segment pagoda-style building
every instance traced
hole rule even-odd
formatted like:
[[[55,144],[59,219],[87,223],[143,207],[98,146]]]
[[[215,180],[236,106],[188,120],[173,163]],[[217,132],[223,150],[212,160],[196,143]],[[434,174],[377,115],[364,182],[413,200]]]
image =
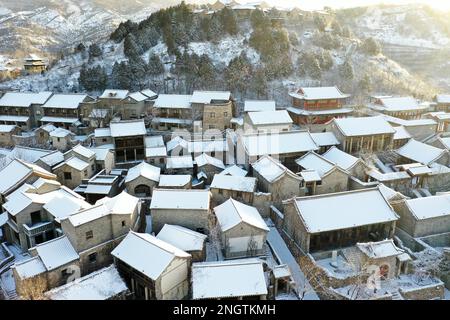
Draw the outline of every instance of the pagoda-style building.
[[[292,106],[287,109],[294,122],[299,125],[314,124],[323,124],[328,122],[334,118],[342,118],[347,116],[354,110],[349,106],[347,104],[347,99],[351,96],[347,94],[343,94],[337,87],[300,87],[297,91],[289,93],[289,94],[292,99]]]
[[[24,68],[25,70],[28,74],[41,73],[47,70],[47,64],[41,58],[34,54],[30,54],[26,59],[25,57]]]

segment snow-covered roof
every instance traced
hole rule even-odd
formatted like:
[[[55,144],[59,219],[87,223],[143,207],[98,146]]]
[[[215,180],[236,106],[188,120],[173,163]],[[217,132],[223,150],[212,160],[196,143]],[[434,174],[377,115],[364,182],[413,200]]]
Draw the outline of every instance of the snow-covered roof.
[[[395,131],[392,127],[383,117],[379,116],[372,117],[345,118],[335,119],[334,117],[333,121],[337,128],[346,136],[365,136],[370,135],[395,133]]]
[[[398,217],[380,191],[379,188],[366,189],[307,197],[299,197],[294,199],[294,203],[308,233],[315,233],[352,228],[368,225],[396,221]]]
[[[307,152],[313,150],[318,150],[318,148],[308,131],[288,131],[274,134],[267,134],[265,133],[245,135],[241,136],[242,142],[249,156],[253,156],[272,155],[292,153]]]
[[[49,300],[107,300],[128,290],[126,284],[113,264],[110,266],[94,272],[70,282],[65,285],[58,287],[46,292],[45,295]]]
[[[385,182],[399,180],[406,180],[411,178],[409,174],[408,173],[404,171],[394,172],[381,173],[380,171],[373,169],[370,170],[365,173],[372,178],[380,182]]]
[[[72,132],[66,129],[62,128],[56,128],[56,129],[50,132],[50,137],[64,138],[65,137],[73,134]]]
[[[64,218],[73,214],[80,210],[85,209],[91,207],[91,205],[85,201],[74,197],[68,196],[57,195],[42,207],[53,216],[57,220]]]
[[[215,100],[220,101],[226,101],[230,100],[231,96],[231,92],[227,91],[194,91],[192,96],[190,100],[191,103],[208,104]]]
[[[286,110],[297,115],[311,116],[332,115],[341,115],[348,114],[354,111],[352,107],[342,108],[331,109],[317,110],[310,110],[302,109],[294,107],[287,107]]]
[[[347,98],[351,95],[344,94],[336,87],[302,87],[296,92],[288,94],[292,97],[300,99],[309,100],[334,99],[340,99]]]
[[[436,161],[445,154],[449,153],[447,150],[438,148],[415,140],[411,139],[404,145],[395,151],[396,153],[404,157],[414,161],[419,162],[423,164],[428,165]]]
[[[179,136],[177,136],[168,141],[166,145],[168,153],[179,146],[184,149],[187,149],[189,144],[189,142]]]
[[[407,120],[390,116],[385,114],[384,114],[380,116],[390,123],[403,126],[405,127],[426,126],[437,126],[437,122],[435,120],[431,119],[415,119]]]
[[[245,223],[256,228],[266,231],[270,231],[260,214],[256,208],[237,201],[231,198],[220,205],[215,207],[214,210],[216,216],[222,232],[228,231],[241,223]]]
[[[164,147],[165,145],[163,140],[163,136],[159,135],[157,136],[151,136],[145,137],[145,144],[146,148]]]
[[[110,211],[106,205],[102,204],[95,205],[89,208],[81,210],[74,214],[69,216],[68,219],[71,224],[76,227],[77,227],[86,223],[93,221],[110,214]]]
[[[79,119],[78,118],[64,117],[58,117],[48,116],[44,116],[38,121],[49,123],[62,123],[75,124],[80,123]]]
[[[263,268],[262,262],[255,259],[236,260],[215,262],[192,263],[192,295],[193,299],[226,298],[248,296],[257,296],[267,294],[267,285]]]
[[[303,170],[300,172],[300,176],[304,179],[305,182],[314,182],[321,181],[321,178],[318,172],[314,170]]]
[[[202,153],[219,152],[223,152],[228,151],[228,144],[226,140],[222,140],[218,139],[220,140],[210,140],[192,141],[188,142],[187,146],[189,154],[190,153]]]
[[[165,224],[161,230],[156,237],[161,240],[166,242],[182,250],[187,252],[192,251],[200,251],[203,249],[205,241],[207,236],[184,227],[176,225]]]
[[[336,147],[332,147],[328,150],[322,156],[322,157],[335,164],[341,168],[345,170],[349,170],[361,160],[341,150]]]
[[[313,170],[317,172],[320,176],[322,178],[335,168],[335,164],[331,162],[319,155],[314,152],[310,152],[300,158],[295,160],[298,165],[307,170]]]
[[[0,107],[29,107],[33,104],[37,104],[41,105],[45,103],[49,99],[53,92],[26,93],[20,92],[6,92],[0,99]]]
[[[450,94],[440,94],[436,96],[436,101],[439,103],[443,103],[445,104],[450,103]]]
[[[278,161],[273,158],[269,156],[264,156],[252,164],[252,168],[260,175],[269,182],[275,182],[286,174],[288,174],[299,179],[300,178]]]
[[[190,258],[189,254],[149,234],[141,233],[136,233],[131,231],[111,253],[115,257],[153,280],[157,280],[175,258]]]
[[[441,195],[411,199],[406,200],[406,205],[417,220],[421,220],[446,216],[450,215],[450,195],[446,194]]]
[[[340,143],[335,136],[333,132],[321,132],[319,133],[311,133],[311,137],[318,147],[331,146],[339,145]]]
[[[159,186],[160,187],[182,187],[186,185],[190,182],[192,178],[191,175],[160,175]]]
[[[111,132],[110,128],[96,128],[94,132],[95,137],[111,137]]]
[[[48,271],[50,271],[71,262],[79,259],[79,257],[66,235],[58,238],[36,245],[36,250],[43,263]]]
[[[59,164],[53,169],[55,170],[65,165],[67,165],[72,168],[76,170],[81,171],[89,167],[89,163],[82,160],[76,157],[72,157],[70,158],[64,162]]]
[[[404,250],[397,247],[394,243],[392,239],[386,239],[386,240],[375,242],[357,243],[357,248],[370,258],[383,258],[387,257],[396,256],[404,253]]]
[[[136,101],[136,102],[140,102],[148,99],[148,97],[140,92],[133,92],[135,93],[130,93],[127,98],[127,100],[130,99],[132,99]]]
[[[410,139],[411,137],[411,136],[407,130],[406,130],[404,126],[396,126],[392,128],[394,128],[395,132],[393,139],[395,140]]]
[[[154,189],[150,206],[150,209],[173,209],[194,210],[198,209],[203,210],[208,210],[210,206],[210,194],[208,190],[195,190],[173,189]]]
[[[154,157],[166,157],[167,155],[167,151],[165,146],[161,146],[163,147],[156,147],[146,148],[145,151],[145,155],[147,158]]]
[[[41,129],[49,133],[56,129],[56,128],[53,124],[49,123],[45,124],[39,127],[38,129]]]
[[[42,176],[49,177],[56,177],[56,176],[36,165],[31,164],[21,160],[15,159],[0,171],[0,193],[3,194],[7,193],[13,188],[22,182],[27,178],[34,172]]]
[[[43,106],[43,108],[57,108],[76,109],[78,108],[80,103],[84,102],[88,96],[85,94],[54,94]]]
[[[64,155],[59,151],[54,151],[39,158],[39,160],[51,167],[60,163],[64,161]]]
[[[158,94],[153,91],[149,89],[145,89],[140,92],[149,98],[154,98],[158,96]]]
[[[28,279],[43,273],[47,271],[44,264],[43,263],[39,256],[36,256],[29,259],[17,262],[13,265],[13,269],[14,268],[21,279]]]
[[[229,190],[247,192],[254,192],[256,189],[256,178],[250,177],[235,176],[221,175],[214,175],[212,182],[210,187],[213,188]]]
[[[115,122],[111,122],[110,124],[111,136],[113,137],[136,136],[145,135],[147,131],[146,130],[144,121],[140,119],[141,120],[130,120]]]
[[[157,167],[156,167],[145,162],[141,162],[141,163],[129,169],[125,180],[125,183],[132,181],[141,176],[149,180],[151,180],[157,182],[159,181],[161,168]]]
[[[18,127],[15,125],[0,125],[0,133],[9,133],[11,132],[16,128]]]
[[[94,156],[95,156],[95,152],[85,147],[80,144],[78,144],[78,145],[72,148],[71,151],[86,158],[90,158]]]
[[[293,122],[291,118],[286,110],[277,110],[275,111],[270,111],[250,112],[248,113],[248,117],[249,117],[253,125],[259,125],[282,124],[292,124]]]
[[[243,169],[236,165],[231,165],[227,167],[224,170],[218,174],[222,175],[239,176],[245,177],[248,173],[247,171]]]
[[[276,107],[276,105],[275,101],[271,100],[246,100],[244,103],[244,112],[252,112],[271,111],[275,111]]]
[[[189,155],[185,155],[187,156],[168,157],[166,160],[166,168],[169,169],[176,169],[189,168],[193,168],[193,161],[191,156]]]
[[[388,187],[382,183],[381,182],[378,186],[379,189],[385,198],[388,201],[398,196],[398,197],[405,198],[405,196],[399,192],[396,191],[391,188]]]
[[[187,109],[191,108],[191,102],[190,104],[191,96],[192,95],[188,95],[166,94],[160,94],[156,100],[155,99],[154,106],[156,108],[168,108]]]
[[[7,223],[8,219],[8,214],[6,211],[0,214],[0,227],[1,227]]]
[[[398,111],[421,110],[427,109],[429,106],[427,105],[419,104],[417,100],[412,97],[387,97],[379,99],[381,104],[372,104],[368,106],[374,110],[394,112]]]
[[[133,196],[123,190],[122,192],[115,196],[111,198],[106,197],[101,199],[96,202],[96,204],[102,204],[106,206],[112,215],[131,215],[135,211],[137,206],[138,206],[140,201],[138,197]]]
[[[223,169],[225,169],[225,164],[224,166],[223,161],[214,157],[212,157],[204,153],[201,154],[194,159],[198,167],[201,167],[207,165],[211,165],[218,168]]]
[[[96,160],[99,161],[105,161],[105,160],[107,156],[111,151],[111,150],[107,148],[97,147],[92,147],[88,149],[94,152],[96,156]]]
[[[14,158],[19,159],[30,162],[35,162],[40,158],[49,154],[53,153],[53,151],[51,150],[35,148],[16,145],[13,149],[8,156],[9,158],[14,159]]]
[[[0,121],[13,121],[21,123],[26,123],[29,119],[29,117],[25,116],[20,116],[4,115],[0,115]]]
[[[128,96],[129,92],[128,90],[122,90],[110,89],[106,89],[99,97],[99,98],[106,99],[116,99],[120,100],[124,99]]]

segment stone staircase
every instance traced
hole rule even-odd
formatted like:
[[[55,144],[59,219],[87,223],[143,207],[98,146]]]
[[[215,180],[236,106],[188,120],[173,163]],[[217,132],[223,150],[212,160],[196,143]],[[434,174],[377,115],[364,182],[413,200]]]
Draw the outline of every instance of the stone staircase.
[[[404,300],[404,299],[401,295],[397,290],[393,291],[390,292],[392,296],[392,300]]]
[[[350,266],[356,271],[359,271],[361,267],[360,264],[360,254],[359,250],[355,247],[349,247],[351,248],[346,248],[342,250],[342,254],[347,261]]]

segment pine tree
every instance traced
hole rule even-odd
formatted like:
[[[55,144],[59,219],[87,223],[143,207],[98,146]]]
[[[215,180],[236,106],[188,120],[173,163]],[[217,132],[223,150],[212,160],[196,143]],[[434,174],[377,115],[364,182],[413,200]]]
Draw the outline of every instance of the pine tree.
[[[251,82],[252,86],[252,90],[256,93],[258,99],[267,97],[267,93],[268,87],[267,82],[266,71],[261,67],[260,67],[255,70],[252,81]]]
[[[102,56],[102,49],[95,43],[89,46],[89,57],[90,59]]]
[[[362,45],[362,51],[367,54],[370,55],[377,55],[381,53],[381,46],[378,41],[371,37],[370,37],[366,39],[365,40]]]
[[[148,69],[149,74],[154,75],[159,75],[163,73],[164,73],[164,66],[161,60],[158,55],[152,54],[151,54],[149,58]]]
[[[350,61],[351,60],[346,60],[339,68],[339,72],[342,78],[343,77],[345,80],[350,81],[348,80],[353,80],[354,76],[354,72],[352,64]]]

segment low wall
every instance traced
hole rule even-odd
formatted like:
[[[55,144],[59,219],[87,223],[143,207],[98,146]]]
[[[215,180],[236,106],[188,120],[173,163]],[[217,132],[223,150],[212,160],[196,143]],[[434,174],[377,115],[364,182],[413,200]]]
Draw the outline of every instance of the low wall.
[[[426,286],[408,289],[400,288],[399,291],[402,296],[406,299],[413,300],[421,300],[444,299],[444,283],[440,281],[436,283]]]

